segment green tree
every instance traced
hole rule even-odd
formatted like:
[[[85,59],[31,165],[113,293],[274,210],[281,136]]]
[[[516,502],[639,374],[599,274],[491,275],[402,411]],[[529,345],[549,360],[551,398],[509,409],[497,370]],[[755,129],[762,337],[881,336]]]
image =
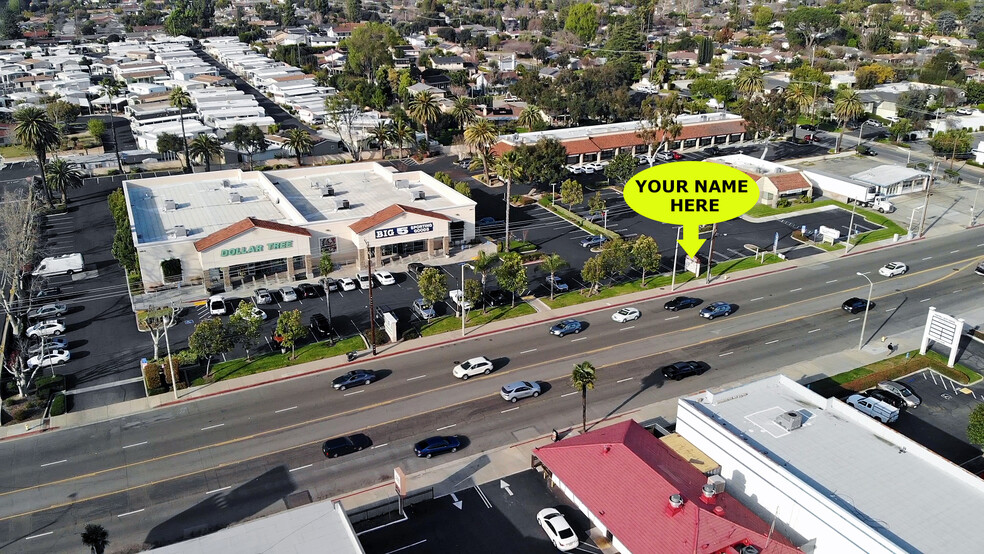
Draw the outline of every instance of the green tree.
[[[67,189],[77,189],[83,187],[83,176],[77,169],[77,165],[61,158],[57,158],[47,165],[46,172],[46,176],[48,185],[61,193],[61,204],[67,204]]]
[[[256,125],[249,125],[237,124],[226,134],[226,140],[232,143],[238,151],[246,153],[247,157],[249,170],[253,171],[253,158],[255,154],[264,152],[269,148],[263,131]]]
[[[568,266],[568,263],[558,254],[554,253],[542,259],[540,263],[540,268],[549,274],[550,278],[550,299],[554,300],[554,279],[556,272]]]
[[[482,286],[478,280],[472,279],[466,279],[464,283],[464,288],[463,293],[465,302],[469,303],[473,306],[477,306],[482,299],[483,295]],[[466,322],[467,320],[467,312],[465,312]]]
[[[348,53],[348,57],[346,61],[346,69],[352,73],[360,74],[371,80],[375,80],[377,69],[393,65],[393,60],[390,48],[397,45],[401,42],[400,37],[392,27],[386,24],[375,22],[367,22],[366,24],[354,29],[351,36],[343,41],[341,45]]]
[[[421,91],[410,100],[408,113],[416,122],[422,125],[425,135],[425,140],[429,141],[428,126],[429,124],[437,121],[441,113],[439,104],[437,98],[431,93],[427,91]]]
[[[206,375],[210,374],[211,357],[228,352],[232,349],[233,344],[228,331],[219,318],[209,318],[199,323],[188,339],[189,348],[197,357],[206,359]]]
[[[520,164],[523,169],[524,182],[548,186],[552,183],[558,183],[569,175],[565,167],[567,156],[567,150],[560,141],[556,139],[543,138],[532,144],[523,144],[515,149],[520,159]]]
[[[294,128],[289,130],[283,145],[289,150],[294,151],[298,166],[302,166],[302,156],[310,153],[313,143],[311,136],[307,131],[299,128]]]
[[[103,526],[96,524],[87,524],[81,534],[81,537],[83,545],[89,547],[91,554],[102,554],[110,542],[108,539],[108,533]]]
[[[588,297],[594,294],[598,291],[601,282],[606,277],[607,272],[602,255],[598,254],[590,258],[585,262],[581,272],[582,278],[592,286],[587,290]]]
[[[518,179],[523,175],[524,171],[520,158],[516,150],[512,150],[503,154],[496,163],[496,171],[500,178],[505,179],[506,183],[505,226],[505,236],[504,251],[509,252],[511,238],[510,231],[510,209],[512,200],[511,195],[511,188],[514,179]]]
[[[100,144],[102,144],[102,138],[106,131],[106,125],[104,121],[100,119],[93,118],[88,120],[87,124],[87,128],[90,135],[94,139]]]
[[[254,314],[252,310],[254,304],[243,300],[237,307],[236,311],[230,316],[229,323],[229,334],[233,342],[243,346],[246,352],[246,359],[251,360],[251,350],[258,344],[261,337],[260,331],[263,320],[261,316]]]
[[[609,165],[605,167],[604,172],[606,177],[611,181],[619,185],[623,185],[636,171],[636,159],[630,154],[625,152],[621,152],[610,161]]]
[[[943,11],[938,14],[935,21],[937,29],[941,35],[950,35],[956,30],[958,18],[957,15],[950,11]]]
[[[764,77],[761,68],[757,66],[745,66],[740,69],[734,81],[734,86],[736,91],[748,97],[753,97],[764,90]]]
[[[470,98],[466,97],[460,97],[455,100],[450,112],[451,118],[458,123],[458,124],[464,130],[468,124],[476,120],[478,116],[474,109]]]
[[[447,297],[448,292],[447,281],[447,275],[442,271],[436,268],[427,268],[422,272],[418,281],[418,290],[421,296],[428,304],[433,305]]]
[[[362,9],[361,0],[346,0],[346,19],[350,22],[357,22],[361,21],[361,13]]]
[[[386,124],[381,122],[369,130],[369,135],[378,145],[380,160],[384,159],[385,156],[384,151],[386,144],[386,142],[390,134],[389,126]]]
[[[190,156],[187,135],[185,131],[184,120],[184,111],[192,106],[192,101],[188,92],[180,87],[176,87],[169,93],[169,104],[179,110],[179,119],[181,127],[181,137],[184,149],[185,163],[185,173],[192,173]]]
[[[528,128],[531,131],[535,131],[538,127],[543,125],[543,121],[540,108],[534,104],[528,104],[521,112],[518,118],[517,123],[519,126]]]
[[[631,252],[632,262],[636,267],[642,270],[642,275],[641,286],[646,287],[646,276],[647,272],[654,272],[658,271],[661,261],[661,256],[656,241],[650,237],[645,235],[640,235],[633,244]]]
[[[218,140],[214,135],[208,134],[201,134],[192,140],[189,147],[189,152],[193,159],[203,161],[207,172],[211,172],[211,160],[216,157],[221,155],[223,150]]]
[[[48,119],[45,111],[40,108],[32,106],[27,106],[17,109],[14,113],[15,126],[14,130],[15,136],[22,145],[34,153],[39,168],[47,167],[47,153],[57,146],[59,141],[57,129]],[[49,206],[53,206],[53,202],[46,176],[46,171],[41,172],[43,189]]]
[[[497,129],[494,123],[487,119],[482,118],[467,125],[464,131],[464,138],[469,147],[475,148],[482,152],[487,151],[494,144],[498,137]],[[487,159],[483,158],[482,165],[486,184],[489,184],[489,176]]]
[[[970,414],[968,419],[967,436],[970,443],[984,449],[984,403],[978,403]]]
[[[302,313],[299,309],[295,309],[281,313],[276,326],[276,333],[282,338],[281,347],[292,349],[290,359],[295,359],[295,348],[297,341],[307,335],[308,331],[302,322]]]
[[[177,153],[182,151],[184,147],[184,143],[181,138],[173,134],[164,132],[157,136],[157,149],[159,153]]]
[[[482,291],[484,296],[484,293],[488,275],[492,272],[495,266],[499,261],[499,256],[495,253],[490,253],[483,251],[479,251],[478,255],[470,262],[474,272],[480,276],[480,280]],[[483,302],[483,313],[486,313],[486,307]]]
[[[565,24],[565,30],[575,34],[584,44],[589,44],[596,34],[598,26],[598,10],[594,4],[586,3],[582,4],[575,4],[570,8]]]
[[[512,299],[511,306],[515,306],[515,296],[522,293],[528,287],[528,279],[527,270],[522,258],[519,254],[512,252],[506,252],[500,255],[501,264],[495,268],[494,272],[501,288],[512,293]]]
[[[632,247],[628,242],[621,238],[607,241],[602,245],[601,258],[608,276],[619,277],[623,276],[631,266],[632,258]]]
[[[596,380],[596,369],[589,361],[584,361],[574,365],[570,380],[571,386],[577,391],[581,393],[582,403],[582,431],[587,432],[586,419],[586,401],[587,391],[594,388]]]
[[[64,133],[64,127],[68,124],[76,121],[81,111],[79,105],[63,100],[59,99],[49,103],[44,107],[50,120],[52,120],[59,131],[60,135]]]
[[[906,118],[902,118],[890,126],[890,131],[896,142],[903,141],[906,135],[914,129],[912,122]]]
[[[865,113],[865,109],[857,91],[849,89],[842,89],[838,93],[835,99],[834,104],[833,114],[840,123],[841,127],[835,149],[836,152],[840,152],[844,132],[848,121],[858,118]]]
[[[595,214],[599,214],[605,211],[606,207],[606,201],[599,190],[594,196],[592,196],[588,203],[589,214],[593,215]]]
[[[801,83],[793,83],[786,90],[785,96],[791,112],[794,122],[798,120],[799,114],[806,112],[814,102],[813,93],[813,88]],[[792,126],[794,141],[796,138],[798,125],[794,124]]]
[[[840,16],[828,7],[818,8],[799,6],[795,10],[787,11],[784,17],[784,25],[787,35],[790,39],[791,44],[804,46],[807,51],[811,50],[817,43],[837,29],[840,23]]]
[[[454,183],[453,187],[455,191],[471,199],[472,193],[471,188],[466,181],[459,181]]]
[[[950,168],[952,169],[956,153],[969,152],[973,136],[968,129],[952,129],[945,131],[935,133],[928,143],[935,155],[942,155],[950,157]]]
[[[572,209],[573,204],[580,204],[584,199],[582,185],[577,181],[573,179],[568,179],[562,183],[560,192],[562,202],[568,205],[568,209]]]

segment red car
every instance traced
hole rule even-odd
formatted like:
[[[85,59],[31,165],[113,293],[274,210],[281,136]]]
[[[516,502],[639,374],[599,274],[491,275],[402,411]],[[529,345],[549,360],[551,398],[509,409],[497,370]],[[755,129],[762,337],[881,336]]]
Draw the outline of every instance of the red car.
[[[672,151],[671,154],[674,160],[682,160],[684,156],[682,155],[676,151]]]
[[[809,134],[804,137],[804,141],[811,142],[819,142],[819,137],[815,134]]]

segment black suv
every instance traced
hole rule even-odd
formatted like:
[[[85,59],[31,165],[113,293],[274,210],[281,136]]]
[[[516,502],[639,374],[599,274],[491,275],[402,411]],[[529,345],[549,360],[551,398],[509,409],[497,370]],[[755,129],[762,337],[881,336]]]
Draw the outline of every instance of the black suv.
[[[875,305],[874,301],[869,303],[862,299],[856,297],[852,297],[844,302],[842,305],[842,309],[852,314],[856,314],[867,309],[872,309]]]
[[[815,125],[809,124],[805,124],[807,125],[800,125],[801,128],[805,130],[814,132],[818,131],[818,129]]]
[[[304,298],[311,298],[319,296],[319,292],[318,287],[312,284],[308,283],[303,283],[297,286],[300,293],[300,296]]]
[[[661,374],[666,379],[680,380],[691,375],[698,375],[702,374],[704,370],[703,365],[695,361],[681,361],[661,367]]]
[[[717,146],[711,146],[709,147],[704,149],[703,152],[709,155],[714,156],[720,155],[721,151],[721,149]]]
[[[309,322],[311,330],[320,341],[329,337],[331,332],[331,326],[326,316],[320,313],[315,313],[310,318]]]
[[[509,293],[500,289],[494,289],[486,292],[485,298],[486,305],[490,307],[496,307],[510,304],[512,299]]]
[[[422,273],[427,269],[431,267],[424,264],[415,262],[416,263],[410,263],[407,267],[407,272],[415,278],[419,279]]]
[[[364,434],[351,435],[353,436],[335,438],[327,440],[323,445],[323,452],[326,457],[331,458],[335,458],[339,456],[362,450],[371,446],[372,442],[370,438]]]

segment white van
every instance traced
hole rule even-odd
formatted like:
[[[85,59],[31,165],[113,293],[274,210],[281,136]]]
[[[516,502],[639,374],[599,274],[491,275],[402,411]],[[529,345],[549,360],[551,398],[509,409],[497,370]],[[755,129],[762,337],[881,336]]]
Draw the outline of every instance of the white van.
[[[846,400],[847,404],[867,415],[884,423],[891,423],[897,421],[899,414],[899,409],[885,402],[859,394],[853,394]]]
[[[32,273],[33,276],[38,277],[66,274],[71,275],[75,273],[83,271],[84,265],[82,254],[78,253],[64,255],[44,258]]]

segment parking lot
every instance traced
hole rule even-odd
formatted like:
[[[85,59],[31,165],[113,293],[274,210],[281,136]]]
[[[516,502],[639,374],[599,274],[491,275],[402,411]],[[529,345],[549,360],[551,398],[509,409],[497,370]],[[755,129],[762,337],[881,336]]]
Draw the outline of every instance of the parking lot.
[[[406,509],[408,520],[370,531],[360,528],[355,529],[367,554],[387,554],[400,551],[414,554],[460,552],[496,554],[511,551],[534,554],[558,552],[536,521],[536,515],[542,508],[553,507],[562,513],[571,525],[581,541],[578,552],[601,553],[600,549],[588,540],[589,521],[555,489],[550,489],[540,473],[533,469],[462,490],[453,494],[416,504]]]

